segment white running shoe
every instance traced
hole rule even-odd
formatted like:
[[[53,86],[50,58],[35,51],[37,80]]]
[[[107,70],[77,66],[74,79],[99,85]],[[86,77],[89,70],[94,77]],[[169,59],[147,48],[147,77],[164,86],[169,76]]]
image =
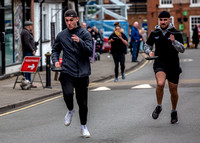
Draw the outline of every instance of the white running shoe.
[[[66,114],[64,121],[64,124],[67,126],[69,126],[71,123],[74,111],[73,109],[72,111],[68,111]]]
[[[81,131],[82,137],[86,138],[90,138],[91,135],[90,134],[88,130],[86,125],[83,125],[85,126],[81,128]]]

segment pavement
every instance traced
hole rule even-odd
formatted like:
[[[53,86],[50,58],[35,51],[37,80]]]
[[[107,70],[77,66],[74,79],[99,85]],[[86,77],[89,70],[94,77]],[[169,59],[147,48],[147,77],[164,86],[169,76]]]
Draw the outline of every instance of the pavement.
[[[17,76],[14,76],[0,80],[0,113],[2,113],[12,109],[18,107],[44,99],[51,97],[56,96],[62,93],[62,91],[59,80],[54,80],[55,72],[51,72],[51,88],[46,88],[46,71],[41,71],[43,72],[36,73],[34,82],[32,83],[38,87],[36,88],[32,88],[29,90],[22,90],[20,86],[20,83],[17,83],[14,89],[13,88]],[[91,67],[90,84],[95,82],[99,82],[108,79],[112,79],[114,76],[114,64],[112,56],[108,53],[104,53],[100,55],[100,60],[91,63]],[[131,62],[131,54],[129,53],[127,54],[126,55],[125,72],[127,72],[138,66],[144,62],[145,60],[143,54],[140,53],[138,57],[138,62]],[[39,74],[41,76],[42,82],[45,88],[43,88],[39,78]],[[22,80],[23,75],[19,75],[18,81]]]

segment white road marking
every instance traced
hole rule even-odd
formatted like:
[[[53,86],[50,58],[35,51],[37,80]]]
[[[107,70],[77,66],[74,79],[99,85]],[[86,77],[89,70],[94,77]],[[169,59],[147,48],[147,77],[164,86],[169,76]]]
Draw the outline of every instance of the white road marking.
[[[147,84],[140,84],[142,85],[138,85],[131,88],[131,89],[142,88],[153,88],[151,85]]]
[[[99,87],[90,91],[105,91],[112,90],[110,88],[106,87]]]
[[[191,62],[195,60],[192,59],[180,59],[180,62]]]

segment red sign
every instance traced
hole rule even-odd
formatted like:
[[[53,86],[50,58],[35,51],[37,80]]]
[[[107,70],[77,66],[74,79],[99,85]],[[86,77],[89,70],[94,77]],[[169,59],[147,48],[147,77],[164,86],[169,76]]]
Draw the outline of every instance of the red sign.
[[[59,58],[59,64],[61,67],[62,62],[62,58]]]
[[[36,72],[38,65],[40,61],[40,57],[26,56],[24,59],[20,72],[32,72],[30,73],[34,72],[32,73]]]

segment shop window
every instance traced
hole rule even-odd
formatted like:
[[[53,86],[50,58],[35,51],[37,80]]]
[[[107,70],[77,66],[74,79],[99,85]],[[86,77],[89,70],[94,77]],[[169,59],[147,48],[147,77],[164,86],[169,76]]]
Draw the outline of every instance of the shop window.
[[[200,0],[190,0],[190,7],[200,7]]]
[[[172,8],[173,7],[172,0],[159,0],[160,4],[159,8]]]
[[[5,2],[5,62],[6,66],[9,65],[13,64],[14,62],[14,56],[13,41],[13,21],[12,16],[13,18],[12,11],[12,3],[10,1],[6,1],[8,2]]]
[[[198,16],[190,16],[190,37],[192,37],[193,31],[193,30],[197,24],[200,24],[200,15]]]

